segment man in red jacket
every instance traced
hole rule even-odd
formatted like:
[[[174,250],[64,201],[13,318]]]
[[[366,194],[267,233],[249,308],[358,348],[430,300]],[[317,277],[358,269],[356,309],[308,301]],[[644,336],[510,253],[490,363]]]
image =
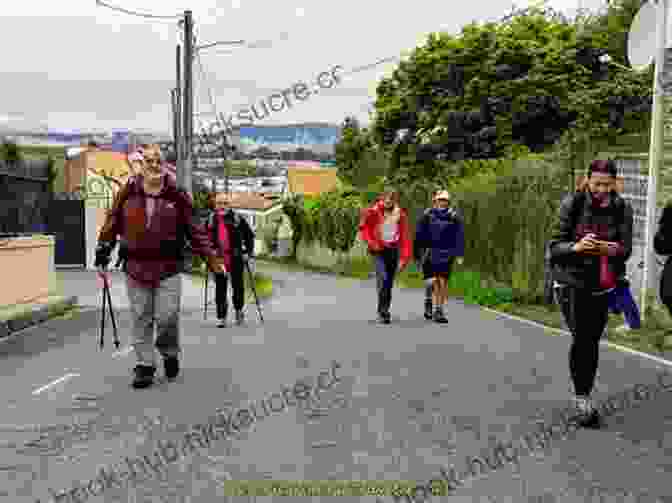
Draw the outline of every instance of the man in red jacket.
[[[174,379],[179,374],[179,321],[182,273],[184,269],[184,250],[187,238],[191,243],[194,253],[207,259],[211,269],[217,272],[225,271],[204,229],[194,224],[192,199],[188,193],[176,187],[174,180],[162,166],[159,149],[151,146],[135,157],[141,166],[141,174],[131,178],[119,192],[99,234],[95,266],[104,274],[119,235],[126,246],[126,261],[123,269],[127,276],[127,288],[132,318],[132,339],[137,362],[133,387],[144,388],[152,384],[156,368],[153,341],[155,322],[158,334],[155,345],[163,357],[165,374],[168,379]]]
[[[376,273],[378,296],[378,323],[389,324],[391,319],[390,312],[392,289],[396,274],[405,268],[412,256],[412,248],[410,239],[407,212],[399,206],[399,194],[395,191],[388,191],[380,196],[374,205],[364,211],[359,225],[360,237],[367,243],[369,251],[374,258]]]

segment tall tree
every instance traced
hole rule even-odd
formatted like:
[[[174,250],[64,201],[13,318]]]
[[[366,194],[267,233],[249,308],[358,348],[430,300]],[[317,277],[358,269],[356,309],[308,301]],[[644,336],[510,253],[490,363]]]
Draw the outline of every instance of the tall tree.
[[[339,177],[351,184],[355,184],[364,175],[363,171],[367,170],[367,153],[371,152],[373,148],[373,142],[369,132],[361,127],[358,120],[352,116],[348,116],[343,123],[341,133],[341,138],[335,146],[335,154],[338,173]]]
[[[641,126],[641,120],[651,108],[651,72],[639,74],[601,62],[600,56],[607,53],[620,61],[624,53],[623,31],[631,20],[635,0],[621,0],[620,4],[595,17],[581,20],[570,20],[546,7],[534,7],[512,14],[500,22],[468,25],[456,36],[443,33],[429,35],[425,44],[417,48],[408,60],[401,62],[391,77],[382,80],[377,88],[376,111],[373,133],[376,143],[386,146],[393,154],[393,167],[398,174],[409,166],[415,169],[427,161],[500,157],[519,144],[537,153],[551,146],[569,129],[577,128],[593,136],[611,137]]]

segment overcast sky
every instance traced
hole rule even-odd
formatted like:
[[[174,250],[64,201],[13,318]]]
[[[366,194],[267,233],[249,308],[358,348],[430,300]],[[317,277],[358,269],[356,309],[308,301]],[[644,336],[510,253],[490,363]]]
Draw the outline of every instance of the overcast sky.
[[[0,30],[2,52],[0,108],[0,127],[3,123],[37,128],[40,124],[53,130],[102,129],[134,129],[170,132],[171,125],[170,89],[175,86],[175,46],[180,37],[176,20],[154,20],[128,15],[95,5],[95,0],[22,0],[3,3]],[[213,111],[207,88],[211,88],[217,111],[229,115],[299,81],[313,82],[319,73],[339,64],[348,70],[413,49],[432,31],[459,32],[461,26],[473,20],[495,20],[511,9],[511,0],[481,0],[461,1],[415,0],[411,2],[382,0],[161,0],[103,0],[110,4],[143,13],[170,16],[193,10],[199,44],[223,40],[264,41],[255,48],[218,47],[201,51],[206,87],[198,63],[194,67],[197,112]],[[395,68],[392,62],[346,77],[340,86],[311,97],[287,110],[276,112],[258,124],[276,124],[312,121],[341,123],[345,115],[353,114],[366,121],[377,82]],[[567,11],[576,9],[578,0],[550,0],[552,7]],[[584,8],[596,8],[605,0],[581,0]]]

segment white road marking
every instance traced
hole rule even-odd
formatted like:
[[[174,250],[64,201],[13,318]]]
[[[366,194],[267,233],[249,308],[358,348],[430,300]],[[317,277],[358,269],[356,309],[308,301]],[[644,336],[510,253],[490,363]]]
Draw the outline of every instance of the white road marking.
[[[651,360],[663,365],[672,366],[672,361],[632,349],[603,339],[599,344],[627,353]],[[571,336],[570,332],[552,327],[549,327],[539,323],[488,308],[482,307],[482,309],[498,316],[501,316],[515,321],[532,325],[547,331],[557,332],[560,335]]]
[[[71,379],[73,377],[77,377],[81,375],[77,373],[69,373],[36,390],[31,394],[36,395],[44,391],[61,382]]]

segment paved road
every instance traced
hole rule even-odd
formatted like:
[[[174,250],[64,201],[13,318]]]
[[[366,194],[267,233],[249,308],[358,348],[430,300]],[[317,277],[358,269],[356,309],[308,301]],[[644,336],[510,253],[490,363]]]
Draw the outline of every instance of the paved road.
[[[151,453],[158,439],[177,439],[186,425],[205,422],[219,407],[263,398],[302,377],[316,375],[334,360],[341,363],[342,382],[325,396],[325,404],[335,404],[326,417],[295,409],[273,415],[235,441],[224,441],[167,468],[167,479],[142,482],[133,489],[110,489],[90,502],[223,502],[222,479],[341,480],[428,480],[436,475],[440,466],[462,465],[465,456],[476,455],[495,438],[510,439],[532,430],[534,419],[566,405],[568,396],[567,360],[568,338],[545,336],[539,328],[496,316],[455,300],[448,306],[449,325],[427,324],[421,317],[419,292],[395,291],[392,326],[373,325],[374,283],[273,269],[275,295],[265,306],[265,325],[258,324],[251,310],[249,326],[222,330],[202,319],[200,286],[185,282],[183,330],[183,372],[178,381],[135,392],[129,386],[132,357],[126,349],[116,354],[109,337],[104,351],[97,350],[99,298],[94,274],[83,272],[63,273],[66,294],[78,294],[85,309],[73,319],[54,320],[0,345],[2,421],[6,425],[82,425],[78,432],[49,431],[37,447],[25,446],[40,434],[6,426],[0,432],[0,503],[48,501],[48,489],[61,490],[96,476],[98,466],[117,463],[125,457]],[[466,484],[447,500],[515,502],[653,501],[672,492],[666,450],[671,448],[672,393],[611,418],[603,431],[581,431],[555,443],[543,456],[524,458],[517,467],[507,467]],[[655,383],[659,363],[604,348],[598,394],[602,397],[636,383]],[[113,299],[122,329],[122,345],[127,342],[128,315],[122,278],[113,279]],[[611,490],[611,499],[590,499],[586,494],[592,483]],[[652,499],[617,499],[627,492],[639,493],[647,487]],[[148,430],[141,425],[159,417],[163,423]]]

